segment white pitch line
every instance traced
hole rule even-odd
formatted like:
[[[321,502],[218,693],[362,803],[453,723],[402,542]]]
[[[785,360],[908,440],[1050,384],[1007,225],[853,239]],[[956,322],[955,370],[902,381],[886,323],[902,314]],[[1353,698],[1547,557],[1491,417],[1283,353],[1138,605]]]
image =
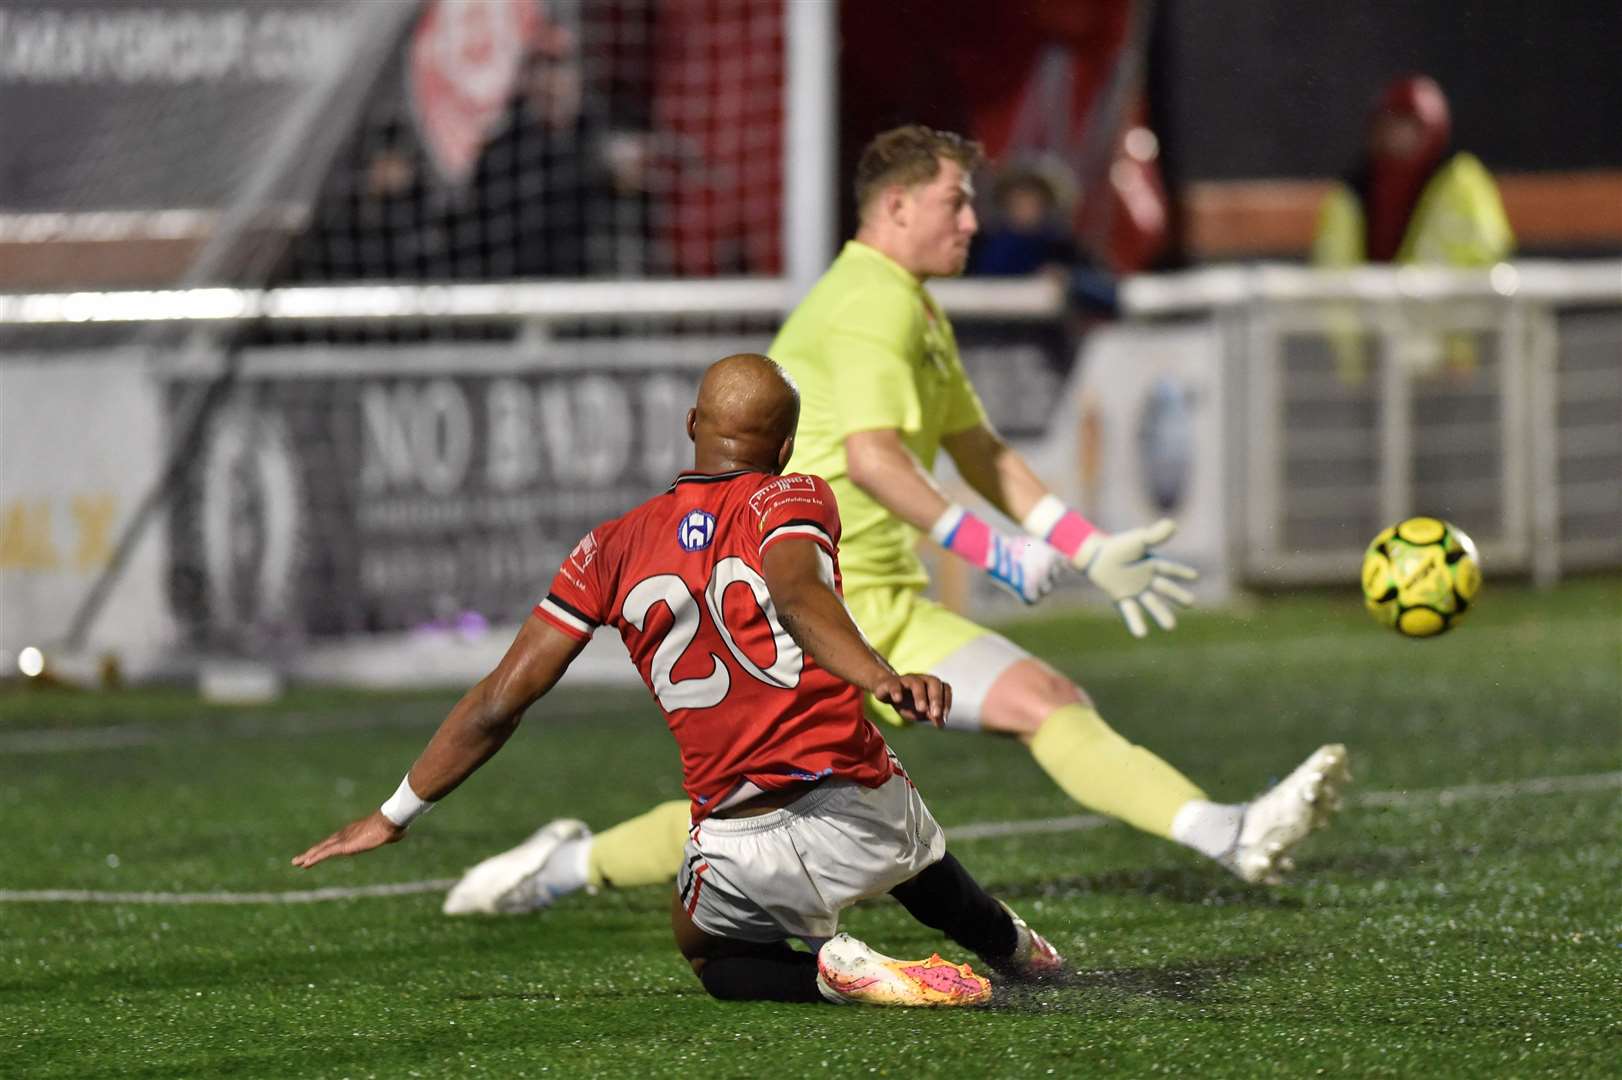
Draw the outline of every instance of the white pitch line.
[[[231,717],[213,725],[197,724],[171,729],[161,729],[143,725],[122,725],[93,728],[39,729],[0,733],[0,753],[21,754],[42,754],[108,750],[179,743],[271,737],[299,738],[390,729],[432,729],[443,712],[410,709],[397,713],[361,711],[346,715],[314,716],[299,714],[271,718],[247,716]],[[554,718],[574,718],[583,714],[573,708],[552,711]]]
[[[1622,771],[1595,774],[1532,778],[1516,781],[1465,785],[1420,792],[1393,791],[1371,792],[1351,797],[1349,801],[1358,806],[1377,807],[1400,806],[1421,800],[1421,796],[1427,796],[1445,806],[1459,802],[1557,794],[1577,793],[1622,788]]]
[[[0,751],[10,754],[50,753],[127,748],[147,745],[161,740],[161,734],[147,727],[131,725],[88,729],[36,730],[7,733],[0,736]]]
[[[410,895],[448,890],[458,879],[446,878],[401,883],[346,887],[336,886],[308,890],[241,892],[123,892],[88,890],[0,890],[0,902],[32,902],[196,905],[298,904],[364,898]]]
[[[1064,817],[967,824],[946,829],[947,838],[952,841],[968,840],[1051,833],[1086,831],[1114,823],[1115,819],[1094,815],[1073,815]]]
[[[291,904],[421,894],[448,890],[458,879],[448,878],[365,886],[335,886],[309,890],[242,892],[118,892],[87,890],[0,890],[0,902],[197,905]],[[1371,792],[1347,798],[1351,806],[1380,808],[1435,803],[1445,807],[1463,802],[1622,789],[1622,771],[1603,773],[1531,778],[1513,781],[1462,785],[1446,788]],[[1110,823],[1112,819],[1094,815],[969,824],[946,830],[953,841],[1090,830]]]
[[[15,754],[42,754],[108,750],[167,744],[270,736],[291,738],[403,727],[428,727],[433,722],[430,718],[405,717],[381,713],[364,713],[351,716],[337,716],[315,720],[301,716],[279,717],[272,721],[254,718],[235,717],[214,727],[195,726],[182,729],[163,730],[143,725],[127,725],[81,728],[27,730],[0,734],[0,752]]]
[[[1440,789],[1380,791],[1347,796],[1346,803],[1358,807],[1392,807],[1434,802],[1446,807],[1460,802],[1596,791],[1622,787],[1622,771],[1596,774],[1534,778],[1516,781],[1463,785]],[[1113,819],[1095,815],[1075,815],[1055,818],[971,824],[947,829],[949,840],[963,840],[1090,830],[1112,823]]]

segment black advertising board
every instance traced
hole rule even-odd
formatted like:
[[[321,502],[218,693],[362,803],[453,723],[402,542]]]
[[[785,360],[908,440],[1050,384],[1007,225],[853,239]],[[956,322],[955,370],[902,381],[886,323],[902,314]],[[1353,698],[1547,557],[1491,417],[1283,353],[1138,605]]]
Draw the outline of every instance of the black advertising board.
[[[199,454],[170,507],[170,599],[194,642],[322,638],[403,631],[467,618],[506,621],[522,618],[543,594],[563,557],[588,529],[662,490],[692,459],[683,424],[704,364],[750,344],[686,339],[552,347],[544,358],[504,346],[262,350],[250,354],[223,405],[213,411]],[[176,427],[217,369],[175,369],[169,375],[168,410]]]

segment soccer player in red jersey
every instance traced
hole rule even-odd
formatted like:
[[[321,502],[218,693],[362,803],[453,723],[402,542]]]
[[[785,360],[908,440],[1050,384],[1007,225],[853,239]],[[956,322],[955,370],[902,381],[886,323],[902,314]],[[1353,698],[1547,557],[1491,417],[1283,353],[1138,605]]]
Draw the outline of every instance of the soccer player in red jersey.
[[[591,532],[576,546],[501,663],[454,707],[389,802],[293,859],[300,868],[400,840],[409,824],[504,745],[528,707],[552,687],[600,624],[616,627],[679,744],[692,824],[671,910],[677,944],[708,991],[717,998],[906,1005],[973,1005],[989,998],[988,980],[937,956],[918,962],[896,961],[837,931],[839,912],[857,901],[890,892],[917,918],[1014,977],[1047,974],[1063,963],[1050,945],[978,885],[945,849],[944,835],[860,704],[865,691],[912,719],[944,724],[950,708],[950,688],[933,675],[898,675],[863,639],[840,599],[838,508],[825,480],[781,473],[792,452],[799,405],[793,383],[764,356],[741,353],[709,368],[686,426],[695,444],[695,470],[679,476],[667,492]],[[801,938],[813,951],[793,950],[789,938]]]

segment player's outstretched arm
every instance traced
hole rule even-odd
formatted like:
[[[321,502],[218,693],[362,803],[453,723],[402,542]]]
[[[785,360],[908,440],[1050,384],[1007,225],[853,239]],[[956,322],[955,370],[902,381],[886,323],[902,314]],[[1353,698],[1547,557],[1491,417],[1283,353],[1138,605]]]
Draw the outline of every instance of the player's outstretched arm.
[[[951,503],[934,479],[903,442],[899,430],[879,429],[852,433],[844,438],[847,468],[851,481],[896,516],[921,531],[927,531]]]
[[[985,571],[993,581],[1028,603],[1034,603],[1050,591],[1064,563],[1052,549],[1024,538],[1006,536],[961,506],[951,503],[902,441],[897,430],[885,429],[853,433],[844,439],[848,470],[853,482],[898,517],[931,536],[947,550]]]
[[[896,708],[904,719],[943,726],[950,711],[951,688],[934,676],[915,674],[898,675],[865,641],[833,587],[832,563],[825,551],[813,540],[786,539],[769,547],[763,557],[764,577],[779,619],[796,642],[826,670]]]
[[[1039,479],[1021,454],[1006,443],[993,429],[983,423],[942,437],[942,445],[950,456],[959,474],[970,487],[1013,521],[1021,521],[1048,492],[1046,485]]]
[[[1070,563],[1110,597],[1133,636],[1143,638],[1149,629],[1145,614],[1164,630],[1176,628],[1175,605],[1190,606],[1195,597],[1178,582],[1197,579],[1195,569],[1154,554],[1154,549],[1168,540],[1176,529],[1170,519],[1112,534],[1101,531],[1047,490],[1022,456],[983,424],[943,438],[943,443],[969,485],[1021,524],[1023,529],[1066,557]]]
[[[339,830],[291,860],[296,867],[307,868],[334,856],[358,854],[401,839],[409,823],[456,787],[501,748],[519,724],[525,710],[553,686],[585,644],[531,614],[498,666],[465,694],[452,709],[407,774],[396,794],[376,811]]]

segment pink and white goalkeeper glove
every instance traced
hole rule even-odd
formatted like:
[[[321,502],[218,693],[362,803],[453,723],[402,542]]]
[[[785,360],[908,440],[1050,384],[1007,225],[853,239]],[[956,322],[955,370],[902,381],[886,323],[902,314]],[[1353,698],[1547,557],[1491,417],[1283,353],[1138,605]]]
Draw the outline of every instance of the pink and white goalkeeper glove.
[[[985,571],[992,580],[1028,604],[1034,604],[1051,590],[1064,564],[1058,552],[1048,545],[1021,537],[1009,537],[992,528],[978,516],[955,504],[947,509],[931,528],[931,537],[943,547]]]
[[[1145,610],[1163,630],[1175,629],[1176,619],[1168,600],[1183,607],[1193,605],[1194,595],[1171,579],[1194,580],[1199,576],[1195,568],[1150,554],[1153,548],[1167,541],[1175,532],[1175,522],[1164,518],[1151,525],[1111,534],[1103,533],[1051,494],[1045,496],[1022,521],[1022,527],[1062,552],[1078,570],[1112,599],[1133,637],[1143,638],[1147,633]]]

